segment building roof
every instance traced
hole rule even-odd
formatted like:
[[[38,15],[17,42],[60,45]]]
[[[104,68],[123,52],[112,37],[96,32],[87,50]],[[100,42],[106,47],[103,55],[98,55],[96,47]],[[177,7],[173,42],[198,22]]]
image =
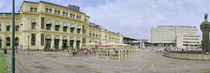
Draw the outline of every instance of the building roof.
[[[44,1],[37,2],[29,1],[24,1],[23,4],[24,2],[31,3],[45,3],[54,5],[62,7],[67,8],[74,11],[84,14],[85,14],[85,13],[72,9],[66,6],[59,5],[57,4]],[[88,17],[90,17],[89,15]],[[87,15],[86,14],[86,16],[87,16]]]

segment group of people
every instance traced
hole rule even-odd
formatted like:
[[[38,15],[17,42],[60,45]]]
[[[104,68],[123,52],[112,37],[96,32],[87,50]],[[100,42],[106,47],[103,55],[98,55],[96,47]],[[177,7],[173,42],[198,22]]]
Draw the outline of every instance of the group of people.
[[[71,54],[74,56],[79,54],[79,52],[81,52],[86,55],[93,53],[92,52],[92,48],[85,48],[77,49],[70,47],[66,49],[67,53],[68,51],[70,55]]]

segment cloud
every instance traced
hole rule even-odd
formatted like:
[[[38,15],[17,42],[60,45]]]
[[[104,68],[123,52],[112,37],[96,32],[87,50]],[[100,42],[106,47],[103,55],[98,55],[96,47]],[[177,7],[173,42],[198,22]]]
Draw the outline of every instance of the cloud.
[[[155,27],[157,25],[186,25],[195,26],[199,27],[200,24],[203,20],[203,14],[206,12],[210,12],[208,7],[210,6],[209,4],[209,0],[115,0],[117,1],[107,2],[109,3],[99,5],[95,7],[85,7],[84,10],[86,14],[91,16],[91,21],[101,25],[102,26],[106,28],[115,32],[119,32],[125,35],[126,36],[137,38],[145,38],[150,39],[151,33],[151,27]]]

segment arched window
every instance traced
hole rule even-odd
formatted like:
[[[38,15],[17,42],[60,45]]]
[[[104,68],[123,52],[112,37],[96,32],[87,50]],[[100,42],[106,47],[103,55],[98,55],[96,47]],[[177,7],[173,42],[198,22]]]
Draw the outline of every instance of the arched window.
[[[10,46],[10,37],[7,37],[6,40],[6,46]]]

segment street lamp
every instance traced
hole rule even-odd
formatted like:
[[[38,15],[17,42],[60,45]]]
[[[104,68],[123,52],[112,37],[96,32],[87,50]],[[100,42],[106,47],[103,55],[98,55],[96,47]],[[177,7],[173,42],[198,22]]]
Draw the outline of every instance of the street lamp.
[[[13,0],[12,7],[12,73],[15,73],[15,42],[14,44],[15,40],[14,42],[15,38],[15,0]]]
[[[27,34],[28,40],[28,55],[29,53],[29,41],[30,33]]]

